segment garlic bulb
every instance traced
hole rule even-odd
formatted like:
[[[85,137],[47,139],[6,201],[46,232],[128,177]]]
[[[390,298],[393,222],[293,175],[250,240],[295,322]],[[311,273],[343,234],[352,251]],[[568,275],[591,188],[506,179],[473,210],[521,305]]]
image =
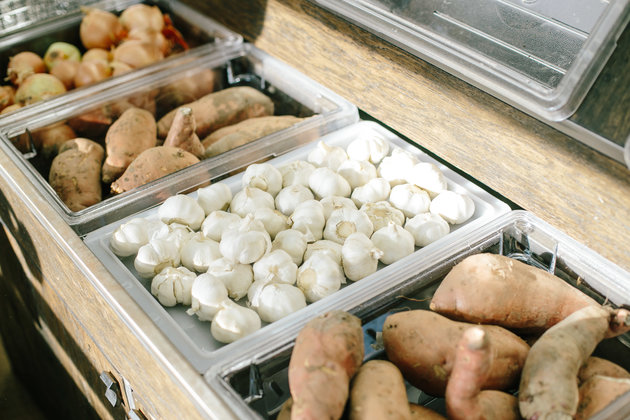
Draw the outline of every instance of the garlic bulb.
[[[324,228],[326,221],[324,214],[323,206],[318,200],[308,200],[298,205],[290,217],[289,223],[291,223],[292,229],[297,230],[303,233],[307,236],[307,241],[311,242],[322,238]]]
[[[352,190],[349,183],[344,177],[327,167],[321,167],[314,170],[309,178],[309,186],[310,188],[318,199],[331,196],[336,196],[349,197]]]
[[[157,219],[139,218],[134,218],[117,227],[110,237],[110,247],[116,256],[125,257],[135,255],[141,246],[147,244],[155,232],[165,227],[164,223]]]
[[[244,264],[252,263],[258,260],[270,250],[271,246],[271,238],[260,221],[256,220],[249,214],[236,226],[224,232],[219,243],[219,248],[223,256],[230,260]]]
[[[214,260],[208,267],[207,273],[222,281],[227,290],[229,297],[235,300],[239,300],[246,295],[249,288],[253,282],[253,272],[251,264],[243,264],[235,262],[224,257]]]
[[[134,261],[134,267],[140,276],[144,278],[151,278],[167,267],[177,267],[180,263],[180,251],[179,244],[167,238],[153,238],[146,244],[140,247]]]
[[[308,180],[312,172],[316,167],[312,164],[304,160],[295,160],[278,168],[282,175],[283,181],[283,188],[292,185],[302,185],[308,188]]]
[[[153,239],[165,239],[169,241],[174,243],[176,247],[180,250],[184,243],[186,243],[194,233],[188,225],[177,223],[172,223],[164,226],[166,228],[161,228],[153,233]]]
[[[332,294],[341,288],[341,284],[346,282],[342,269],[332,258],[322,254],[315,254],[304,262],[298,269],[297,280],[296,284],[303,292],[306,298],[307,302],[314,302]]]
[[[349,143],[346,149],[348,155],[350,159],[361,160],[367,160],[377,165],[389,152],[390,148],[389,142],[384,138],[378,134],[374,133],[369,135],[362,134],[361,136]]]
[[[431,203],[430,208],[430,212],[439,215],[451,224],[461,224],[468,220],[474,214],[475,208],[474,201],[466,194],[461,194],[453,191],[445,190],[436,196]]]
[[[206,216],[214,211],[221,210],[226,210],[229,206],[233,196],[230,187],[223,183],[219,182],[220,183],[215,183],[205,187],[199,188],[197,191],[197,201],[204,210]]]
[[[413,166],[409,172],[407,178],[407,182],[417,186],[428,192],[431,198],[433,198],[441,192],[447,189],[448,185],[446,178],[439,168],[435,164],[427,162],[420,162]]]
[[[319,141],[314,149],[310,151],[307,157],[307,161],[318,167],[325,167],[329,168],[333,171],[336,171],[343,162],[348,159],[347,153],[342,147],[329,145],[323,141]]]
[[[413,253],[415,248],[415,240],[414,236],[400,225],[391,222],[388,226],[382,228],[374,232],[370,239],[375,247],[381,250],[384,254],[380,257],[380,261],[385,264],[391,264]]]
[[[245,187],[234,195],[230,205],[230,211],[237,214],[242,217],[244,217],[248,214],[253,213],[259,208],[266,207],[271,209],[275,209],[274,197],[269,193],[260,189],[252,187]]]
[[[439,215],[427,212],[426,213],[419,214],[414,217],[407,220],[404,227],[407,230],[413,235],[415,241],[415,245],[419,247],[423,247],[447,235],[450,231],[450,225]]]
[[[176,223],[184,224],[188,226],[193,230],[198,230],[200,227],[205,217],[205,213],[202,207],[197,202],[197,200],[187,195],[181,194],[177,194],[166,199],[158,208],[158,216],[161,221],[167,224]]]
[[[151,283],[151,292],[163,306],[172,307],[179,303],[186,305],[191,305],[191,291],[193,283],[197,275],[184,267],[166,267],[155,276]]]
[[[241,264],[230,260],[224,257],[212,261],[208,267],[207,273],[212,275],[223,282],[228,292],[229,297],[235,300],[238,300],[247,295],[247,291],[254,281],[254,273],[250,264]]]
[[[280,283],[293,284],[296,282],[297,271],[298,267],[293,261],[290,255],[283,250],[278,249],[267,254],[253,264],[254,281],[262,280],[263,281]]]
[[[288,217],[281,212],[280,211],[267,208],[260,208],[253,213],[254,219],[263,223],[265,229],[269,234],[272,241],[278,233],[291,227]]]
[[[388,181],[383,178],[373,178],[365,184],[354,189],[351,195],[351,198],[355,203],[359,207],[366,203],[387,200],[390,193],[391,187]]]
[[[274,197],[282,188],[283,178],[281,172],[274,166],[268,163],[261,163],[259,164],[250,164],[246,169],[241,180],[242,187],[250,187],[257,188],[270,194]]]
[[[220,242],[223,232],[239,224],[242,219],[238,214],[220,210],[215,210],[208,215],[204,220],[201,227],[202,234],[208,238]]]
[[[261,320],[258,314],[253,310],[239,305],[230,301],[226,301],[223,308],[218,311],[214,317],[211,324],[211,334],[214,339],[222,343],[231,343],[256,331],[261,328]]]
[[[219,243],[216,241],[208,238],[201,232],[197,232],[191,236],[189,240],[183,244],[180,251],[181,261],[182,265],[192,271],[201,272],[207,271],[209,264],[213,261],[222,257],[219,248]]]
[[[223,282],[218,278],[212,274],[208,273],[204,273],[196,277],[191,288],[191,306],[187,311],[187,315],[196,315],[200,321],[211,321],[219,310],[223,308],[226,300],[229,300],[228,291]]]
[[[385,254],[380,249],[376,248],[368,236],[361,232],[356,232],[347,237],[342,247],[342,264],[345,275],[349,280],[357,281],[377,271],[379,259]]]
[[[365,184],[370,180],[377,177],[377,173],[376,168],[373,164],[366,160],[347,160],[341,164],[337,170],[337,173],[344,177],[348,182],[352,189]]]
[[[378,176],[387,179],[390,183],[392,187],[399,184],[407,183],[406,178],[409,172],[414,165],[419,162],[417,158],[410,153],[399,148],[392,149],[391,155],[384,158],[380,163],[377,169]]]
[[[307,245],[306,250],[304,254],[304,260],[308,259],[312,256],[320,253],[329,257],[334,260],[337,264],[341,265],[341,251],[342,245],[336,242],[329,240],[323,239]]]
[[[288,229],[278,233],[272,243],[271,252],[278,250],[283,250],[289,255],[294,263],[299,266],[302,263],[304,254],[307,247],[307,236],[299,230],[292,229]]]
[[[389,200],[392,205],[402,211],[405,216],[409,218],[421,213],[427,212],[431,203],[431,200],[427,192],[413,184],[400,184],[393,187],[390,193]]]
[[[273,283],[264,285],[260,288],[252,299],[251,306],[259,315],[262,321],[272,323],[300,309],[306,307],[306,300],[303,291],[295,286],[283,283]]]
[[[290,216],[298,205],[303,202],[309,200],[314,199],[314,196],[312,192],[308,187],[301,184],[293,184],[295,185],[290,185],[282,189],[275,197],[275,208],[285,215]]]
[[[366,213],[373,225],[374,231],[379,229],[388,225],[390,221],[402,226],[405,221],[405,216],[402,211],[396,208],[388,201],[380,201],[372,203],[366,203],[361,206],[360,210]]]
[[[348,208],[357,210],[357,207],[354,201],[347,197],[334,196],[330,196],[321,199],[320,202],[323,206],[325,219],[328,219],[334,210],[342,208]]]
[[[366,213],[356,209],[342,208],[332,212],[326,223],[323,234],[324,239],[330,240],[338,243],[343,244],[347,237],[356,232],[360,232],[369,237],[373,234],[373,225]]]

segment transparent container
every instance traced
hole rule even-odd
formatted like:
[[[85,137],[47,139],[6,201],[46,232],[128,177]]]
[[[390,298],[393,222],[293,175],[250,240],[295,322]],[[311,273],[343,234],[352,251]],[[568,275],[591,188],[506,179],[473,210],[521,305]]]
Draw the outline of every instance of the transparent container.
[[[576,110],[616,46],[616,42],[630,17],[630,0],[582,0],[575,2],[548,2],[533,0],[482,0],[452,1],[430,0],[406,1],[398,0],[315,0],[313,2],[337,14],[401,48],[429,62],[516,107],[548,121],[564,120]]]
[[[194,59],[183,57],[170,63],[164,63],[160,70],[146,76],[130,79],[127,83],[100,90],[93,86],[94,93],[78,99],[65,102],[51,109],[46,108],[36,116],[0,130],[1,145],[11,155],[50,203],[76,232],[81,235],[163,201],[167,196],[178,192],[195,189],[207,181],[238,169],[242,166],[268,156],[285,152],[359,120],[356,106],[283,63],[251,45],[241,44],[230,49],[217,49]],[[79,211],[71,211],[47,182],[51,159],[34,146],[32,132],[64,122],[72,127],[78,136],[102,142],[108,128],[128,103],[151,110],[158,120],[167,112],[207,92],[211,85],[195,83],[195,95],[182,95],[182,89],[172,90],[184,80],[207,80],[208,72],[215,74],[214,91],[237,86],[250,86],[269,96],[274,104],[274,115],[292,115],[303,119],[289,127],[264,136],[260,139],[236,149],[205,159],[194,165],[121,194],[110,195],[108,185],[103,185],[103,201]]]
[[[321,307],[311,318],[332,309],[346,310],[362,319],[364,334],[365,360],[387,357],[375,338],[382,330],[383,322],[388,315],[401,310],[418,309],[429,309],[430,300],[441,281],[454,265],[469,255],[480,253],[502,254],[548,271],[597,300],[618,306],[630,305],[630,274],[546,223],[528,211],[516,210],[502,216],[445,244],[426,253],[423,257],[407,264],[404,275],[391,277],[389,282],[368,284],[349,295]],[[287,371],[295,338],[308,319],[301,317],[274,336],[271,345],[251,346],[240,351],[234,350],[231,358],[217,361],[205,375],[206,379],[233,410],[235,419],[274,419],[284,402],[290,397]],[[593,354],[608,359],[630,370],[630,338],[628,333],[619,337],[602,341]],[[592,419],[615,419],[626,418],[630,412],[630,393],[626,393]],[[407,383],[408,400],[445,414],[444,399],[430,396]]]
[[[323,310],[362,292],[363,288],[382,287],[416,275],[415,266],[430,257],[431,253],[448,247],[454,239],[472,231],[508,212],[510,207],[478,186],[432,158],[375,122],[362,121],[319,138],[328,145],[346,147],[352,140],[365,136],[380,135],[393,146],[410,152],[421,161],[436,164],[447,180],[449,190],[467,194],[475,203],[475,210],[471,218],[459,225],[451,225],[451,233],[424,247],[419,247],[410,255],[387,266],[380,263],[377,272],[356,282],[348,281],[342,288],[331,295],[308,305],[304,308],[270,324],[263,323],[263,328],[226,346],[213,339],[210,333],[210,323],[199,321],[196,316],[187,315],[185,306],[164,307],[150,294],[151,280],[140,277],[134,267],[134,256],[120,258],[115,255],[110,247],[111,234],[123,223],[135,217],[156,218],[158,209],[154,207],[90,233],[84,239],[86,244],[147,314],[199,372],[203,373],[220,360],[232,357],[238,353],[247,352],[253,347],[263,350],[273,348],[277,339],[285,336],[286,331]],[[311,150],[316,147],[317,141],[267,161],[277,167],[296,160],[305,160]],[[241,189],[242,172],[221,180],[235,193]],[[236,302],[246,306],[246,297]],[[196,198],[196,191],[190,194]]]

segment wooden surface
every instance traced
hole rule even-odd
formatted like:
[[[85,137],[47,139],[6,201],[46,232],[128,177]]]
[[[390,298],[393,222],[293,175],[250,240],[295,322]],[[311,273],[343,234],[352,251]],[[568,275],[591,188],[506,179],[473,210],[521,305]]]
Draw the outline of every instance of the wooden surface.
[[[520,206],[528,210],[625,269],[630,271],[630,173],[626,167],[483,92],[309,2],[300,0],[235,2],[185,0],[190,4],[244,36],[250,42],[353,102],[361,109]],[[618,104],[619,94],[600,99]],[[627,120],[629,113],[621,108],[621,115]],[[599,125],[616,125],[615,119]]]

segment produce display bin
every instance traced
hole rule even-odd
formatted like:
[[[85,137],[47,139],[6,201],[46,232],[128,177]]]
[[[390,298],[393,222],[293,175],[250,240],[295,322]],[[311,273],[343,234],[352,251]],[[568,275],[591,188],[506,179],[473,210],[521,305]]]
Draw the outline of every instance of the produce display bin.
[[[408,1],[386,0],[314,0],[313,2],[356,24],[401,48],[459,77],[477,87],[527,112],[550,121],[564,120],[576,110],[614,49],[618,38],[630,18],[630,0],[582,0],[578,2],[550,2],[511,0],[444,1],[436,0]]]
[[[359,118],[356,106],[278,60],[249,44],[242,44],[229,48],[217,49],[192,60],[187,57],[163,65],[156,73],[130,80],[124,84],[96,91],[93,95],[42,112],[28,120],[0,130],[1,146],[10,154],[41,192],[79,235],[83,234],[163,201],[168,196],[178,192],[194,189],[208,180],[224,175],[260,158],[283,153],[337,129],[356,122]],[[274,115],[292,115],[305,118],[290,127],[267,135],[238,149],[207,158],[194,165],[118,195],[108,195],[107,185],[103,187],[103,201],[79,211],[71,211],[47,182],[50,162],[32,146],[30,133],[65,121],[73,127],[79,136],[102,142],[110,123],[118,116],[115,110],[128,101],[140,107],[155,104],[156,120],[175,107],[191,101],[190,97],[172,93],[173,87],[185,79],[192,80],[210,71],[216,72],[215,91],[236,86],[250,86],[271,97],[275,107]],[[21,139],[25,141],[27,150],[21,154],[14,145]],[[82,122],[96,114],[98,122],[85,126]],[[202,90],[207,86],[194,85]],[[114,117],[107,116],[114,111]]]
[[[457,173],[437,161],[375,122],[362,121],[322,137],[317,141],[267,161],[277,167],[296,160],[305,160],[310,152],[322,142],[330,146],[345,147],[355,139],[377,135],[387,140],[393,148],[405,150],[422,161],[436,164],[447,180],[449,190],[469,195],[475,205],[475,211],[471,218],[461,224],[452,226],[449,234],[424,247],[418,248],[410,255],[387,266],[379,263],[379,268],[375,273],[356,282],[349,281],[333,294],[308,305],[304,308],[270,324],[264,324],[261,329],[232,343],[225,345],[213,339],[210,333],[210,323],[199,321],[196,316],[187,315],[187,306],[179,305],[168,308],[162,306],[151,294],[151,280],[140,277],[134,267],[134,256],[119,258],[111,251],[110,242],[112,234],[119,226],[135,217],[141,217],[149,219],[157,217],[158,207],[154,207],[89,233],[84,239],[85,243],[164,333],[199,372],[203,373],[217,362],[240,353],[247,353],[251,348],[269,349],[275,346],[276,340],[284,338],[287,332],[328,308],[337,306],[341,302],[362,295],[364,289],[381,288],[386,289],[388,285],[417,275],[416,266],[432,259],[432,253],[449,248],[452,241],[465,234],[472,232],[510,210],[508,205]],[[234,193],[241,189],[242,173],[220,180],[227,184]],[[246,297],[236,303],[246,305]],[[196,191],[190,195],[196,198]]]
[[[422,257],[408,262],[405,268],[405,275],[390,276],[388,282],[373,282],[355,290],[353,294],[319,307],[317,312],[309,314],[311,318],[331,309],[343,309],[362,319],[366,360],[385,358],[384,351],[377,338],[388,315],[400,311],[415,309],[429,309],[430,300],[441,281],[454,265],[469,255],[480,253],[489,253],[505,255],[548,271],[602,303],[628,307],[630,303],[630,274],[546,223],[528,211],[514,210],[445,244],[427,251]],[[284,325],[285,329],[263,345],[244,348],[240,352],[234,351],[231,358],[217,361],[205,375],[206,380],[232,407],[236,418],[245,419],[251,418],[274,419],[284,402],[290,397],[287,371],[295,338],[307,319],[302,317]],[[630,369],[630,333],[618,337],[605,340],[597,347],[593,355],[609,359],[626,369]],[[626,393],[592,419],[626,419],[630,412],[630,393]],[[432,397],[407,383],[408,400],[445,414],[444,399]]]

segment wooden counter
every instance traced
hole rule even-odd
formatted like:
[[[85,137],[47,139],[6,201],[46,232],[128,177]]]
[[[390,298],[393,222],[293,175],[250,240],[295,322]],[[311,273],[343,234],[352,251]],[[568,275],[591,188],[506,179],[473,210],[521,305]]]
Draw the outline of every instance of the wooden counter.
[[[625,167],[527,115],[308,2],[299,0],[234,2],[186,0],[189,4],[244,35],[245,39],[355,103],[362,110],[521,207],[532,212],[626,270],[630,270],[630,172]],[[0,243],[12,245],[19,270],[0,270],[3,298],[11,301],[10,307],[2,303],[3,317],[30,319],[2,333],[40,337],[12,349],[13,357],[20,359],[26,374],[46,375],[34,366],[28,367],[33,342],[45,340],[99,417],[120,418],[136,407],[151,418],[230,418],[230,411],[132,299],[35,188],[4,148],[0,148],[0,213],[8,238]],[[126,383],[133,392],[120,392],[119,405],[111,405],[100,381],[102,372],[109,372],[123,391]],[[48,389],[52,400],[60,390]]]

